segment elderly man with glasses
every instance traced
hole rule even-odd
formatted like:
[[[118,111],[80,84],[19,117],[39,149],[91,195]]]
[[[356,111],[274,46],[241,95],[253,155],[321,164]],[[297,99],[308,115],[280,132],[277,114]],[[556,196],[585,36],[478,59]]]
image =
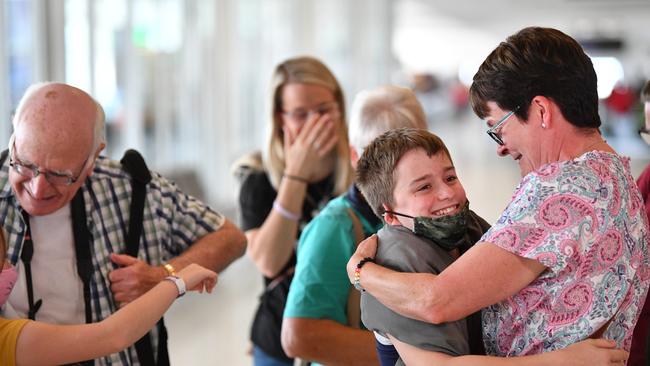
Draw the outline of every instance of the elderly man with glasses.
[[[7,237],[8,250],[7,257],[18,269],[19,278],[2,315],[9,318],[24,317],[59,324],[74,324],[100,321],[116,311],[120,305],[132,301],[169,275],[192,263],[197,263],[219,272],[245,252],[244,234],[222,215],[182,192],[172,183],[156,173],[145,171],[152,178],[144,187],[142,217],[131,217],[134,193],[131,176],[121,163],[99,156],[104,147],[104,114],[100,105],[83,91],[68,85],[55,83],[40,83],[30,87],[21,100],[13,120],[14,131],[0,171],[0,214]],[[148,363],[138,359],[143,352],[150,354],[157,350],[158,364],[162,364],[166,354],[166,346],[153,330],[148,352],[133,348],[107,357],[101,362],[114,365]],[[135,236],[137,258],[124,254],[131,225],[141,224],[142,236]]]

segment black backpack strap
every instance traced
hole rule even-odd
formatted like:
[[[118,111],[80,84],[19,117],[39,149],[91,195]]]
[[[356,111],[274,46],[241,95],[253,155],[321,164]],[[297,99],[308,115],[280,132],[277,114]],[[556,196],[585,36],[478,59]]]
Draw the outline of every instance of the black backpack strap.
[[[91,303],[90,284],[92,280],[93,267],[90,249],[91,246],[90,233],[87,226],[85,202],[82,189],[79,189],[73,198],[71,205],[71,210],[73,234],[74,238],[77,272],[83,284],[83,289],[85,313],[85,320],[87,324],[92,322],[92,312]],[[94,360],[87,360],[78,364],[86,366],[93,366]]]
[[[131,177],[132,191],[132,197],[130,205],[130,215],[128,231],[126,233],[126,254],[137,258],[140,240],[143,229],[144,208],[146,196],[146,192],[147,184],[151,181],[152,177],[150,172],[142,156],[135,150],[127,150],[121,160],[122,167],[128,172]],[[135,346],[140,364],[144,366],[155,366],[153,347],[148,333],[136,342]],[[169,366],[169,361],[167,346],[167,334],[163,319],[157,323],[159,336],[158,349],[158,366]]]
[[[21,211],[26,227],[25,234],[20,259],[24,265],[28,299],[28,318],[35,321],[35,316],[42,304],[42,300],[40,299],[34,302],[33,282],[31,268],[31,261],[34,253],[33,242],[31,236],[29,217],[28,213],[22,209]]]
[[[10,149],[4,149],[0,154],[0,167],[3,166],[4,163],[8,156],[9,150]]]
[[[131,149],[125,152],[121,162],[124,168],[131,176],[132,188],[132,197],[130,205],[130,217],[128,230],[126,234],[126,254],[136,257],[138,252],[140,239],[143,227],[143,214],[146,195],[146,186],[151,180],[151,174],[142,156],[136,151]]]

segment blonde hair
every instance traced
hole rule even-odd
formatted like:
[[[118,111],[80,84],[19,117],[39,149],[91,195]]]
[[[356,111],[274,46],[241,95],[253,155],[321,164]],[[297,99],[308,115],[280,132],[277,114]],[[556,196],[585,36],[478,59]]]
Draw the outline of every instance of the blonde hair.
[[[367,145],[376,137],[389,130],[401,127],[409,127],[427,130],[427,123],[424,111],[416,96],[410,89],[392,85],[386,85],[375,89],[362,91],[357,94],[351,107],[349,132],[350,142],[360,156]]]
[[[341,122],[337,131],[339,138],[337,146],[335,147],[337,155],[334,174],[334,193],[338,195],[346,191],[353,179],[353,173],[349,160],[349,144],[343,92],[338,82],[332,73],[322,62],[312,57],[299,57],[285,60],[275,68],[271,82],[268,114],[271,124],[268,135],[267,146],[263,153],[263,164],[269,176],[272,185],[277,191],[285,166],[285,160],[283,142],[283,135],[281,114],[282,110],[282,91],[284,86],[291,83],[312,84],[324,87],[331,91],[339,107]]]

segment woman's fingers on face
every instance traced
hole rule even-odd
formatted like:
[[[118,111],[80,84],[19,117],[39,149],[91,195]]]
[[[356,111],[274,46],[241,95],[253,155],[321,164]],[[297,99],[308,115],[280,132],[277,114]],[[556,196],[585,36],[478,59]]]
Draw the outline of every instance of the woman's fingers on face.
[[[328,154],[337,146],[339,139],[338,135],[334,134],[335,135],[330,136],[328,140],[325,143],[319,150],[319,156],[323,157],[324,156]]]
[[[319,129],[318,134],[315,139],[317,149],[324,148],[322,147],[329,146],[326,148],[321,150],[321,152],[327,152],[331,149],[330,142],[333,140],[338,140],[337,126],[336,122],[331,119],[327,119],[322,122]]]
[[[293,140],[291,137],[291,133],[289,128],[285,126],[282,127],[283,135],[283,142],[285,147],[291,146],[293,144]]]
[[[308,140],[312,143],[318,142],[322,146],[324,142],[323,136],[327,136],[335,130],[336,124],[335,120],[331,116],[330,114],[326,114],[322,115],[319,115],[313,126],[309,128],[309,133]]]
[[[298,138],[310,143],[313,142],[313,132],[314,128],[318,125],[318,123],[320,116],[317,114],[310,114],[307,119],[302,126],[300,130],[297,135],[297,139]]]

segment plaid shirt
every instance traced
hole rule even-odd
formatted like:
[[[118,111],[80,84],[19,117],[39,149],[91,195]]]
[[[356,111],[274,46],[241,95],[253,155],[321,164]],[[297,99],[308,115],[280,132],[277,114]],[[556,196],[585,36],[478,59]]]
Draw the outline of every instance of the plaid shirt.
[[[118,267],[110,261],[110,253],[125,253],[125,235],[129,222],[129,207],[131,196],[131,180],[119,162],[100,157],[96,162],[93,173],[82,186],[86,208],[87,224],[92,242],[91,254],[94,271],[90,285],[92,314],[94,323],[109,316],[117,310],[110,288],[108,273]],[[143,235],[140,240],[138,258],[152,265],[157,266],[180,254],[201,237],[220,228],[224,221],[224,217],[194,198],[183,193],[175,185],[152,171],[152,181],[148,184],[143,223]],[[8,246],[8,259],[14,264],[19,260],[26,227],[21,214],[21,209],[8,181],[9,159],[6,159],[0,170],[0,216],[6,233]],[[139,365],[135,348],[131,346],[128,350],[96,360],[97,365]],[[153,350],[157,350],[158,333],[154,327],[152,341]],[[33,281],[49,281],[44,278],[34,278]],[[39,246],[35,243],[36,251]]]

